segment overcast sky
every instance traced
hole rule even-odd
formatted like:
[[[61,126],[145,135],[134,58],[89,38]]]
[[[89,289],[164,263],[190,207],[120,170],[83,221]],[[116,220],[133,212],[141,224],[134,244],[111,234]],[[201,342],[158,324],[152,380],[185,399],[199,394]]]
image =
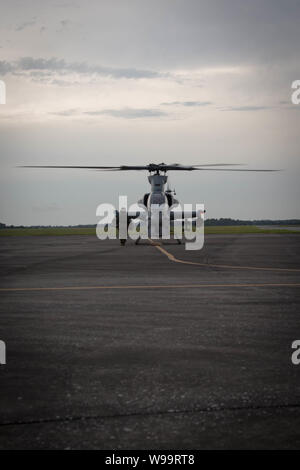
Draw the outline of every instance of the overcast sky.
[[[96,223],[96,206],[102,202],[116,203],[119,194],[127,196],[132,204],[149,190],[146,172],[108,173],[73,170],[34,170],[13,168],[20,164],[103,165],[160,162],[192,164],[197,163],[244,163],[250,168],[272,168],[285,170],[277,173],[239,173],[217,172],[169,173],[181,203],[204,203],[209,217],[227,217],[247,219],[273,218],[300,218],[300,168],[299,147],[300,107],[291,103],[291,83],[300,77],[299,45],[300,41],[300,0],[104,0],[74,1],[0,0],[0,79],[6,82],[8,103],[0,106],[0,221],[9,224],[59,224]]]

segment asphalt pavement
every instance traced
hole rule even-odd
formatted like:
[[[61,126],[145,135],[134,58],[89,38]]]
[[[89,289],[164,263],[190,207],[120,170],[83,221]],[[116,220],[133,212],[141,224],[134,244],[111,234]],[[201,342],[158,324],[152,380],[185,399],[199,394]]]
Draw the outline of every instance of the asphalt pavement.
[[[7,350],[6,365],[0,365],[0,449],[63,449],[67,448],[102,449],[171,449],[300,448],[300,365],[291,364],[292,342],[300,337],[300,235],[207,235],[202,251],[188,251],[172,239],[156,246],[144,240],[137,247],[131,240],[122,248],[117,240],[101,241],[92,236],[44,236],[0,237],[0,339],[5,341]]]

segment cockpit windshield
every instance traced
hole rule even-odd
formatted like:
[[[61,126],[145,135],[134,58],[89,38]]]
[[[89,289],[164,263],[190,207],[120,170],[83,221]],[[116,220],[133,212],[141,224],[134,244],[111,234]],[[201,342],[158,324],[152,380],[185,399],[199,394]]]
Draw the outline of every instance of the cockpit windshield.
[[[166,203],[166,199],[164,193],[152,193],[149,198],[148,203],[149,204],[153,205],[153,204],[157,205],[161,205]]]

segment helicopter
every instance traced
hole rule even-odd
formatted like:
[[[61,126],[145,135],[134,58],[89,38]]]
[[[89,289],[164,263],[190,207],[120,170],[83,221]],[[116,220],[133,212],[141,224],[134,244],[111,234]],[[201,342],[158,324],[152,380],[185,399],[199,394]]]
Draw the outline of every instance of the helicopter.
[[[163,163],[150,163],[146,165],[131,165],[109,166],[72,166],[50,165],[43,166],[35,165],[30,165],[22,166],[22,168],[40,168],[63,169],[86,169],[98,171],[149,171],[148,180],[151,187],[150,192],[144,194],[142,198],[138,201],[138,205],[145,207],[150,215],[154,207],[167,207],[170,211],[170,217],[173,222],[176,218],[181,221],[185,218],[195,219],[198,215],[195,210],[187,214],[181,213],[177,216],[170,210],[175,208],[179,205],[179,201],[175,198],[176,194],[175,190],[171,189],[168,183],[168,179],[167,172],[172,171],[210,171],[265,172],[272,172],[280,170],[266,169],[255,169],[233,168],[242,164],[226,163],[202,164],[184,165],[176,163],[171,164]],[[127,213],[127,229],[132,220],[137,220],[141,213],[132,214]],[[116,226],[119,229],[120,212],[115,210]],[[128,238],[120,237],[120,243],[124,246]],[[136,244],[139,243],[140,238],[137,237]],[[176,239],[178,243],[181,243],[180,239]],[[166,183],[168,187],[165,189]]]

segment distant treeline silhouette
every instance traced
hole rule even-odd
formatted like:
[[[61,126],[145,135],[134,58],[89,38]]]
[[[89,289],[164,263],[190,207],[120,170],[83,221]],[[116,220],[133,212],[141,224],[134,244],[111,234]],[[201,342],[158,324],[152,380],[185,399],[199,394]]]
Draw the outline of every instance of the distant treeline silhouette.
[[[205,225],[210,226],[229,226],[252,225],[300,225],[300,219],[273,220],[268,219],[262,220],[245,220],[226,218],[222,218],[216,219],[213,218],[205,220]]]
[[[288,219],[272,220],[268,219],[258,220],[245,220],[226,218],[221,218],[217,219],[215,218],[205,219],[205,226],[231,226],[252,225],[256,226],[258,225],[262,226],[267,225],[300,225],[300,219]],[[9,229],[16,228],[91,228],[96,227],[96,224],[90,224],[68,225],[33,225],[29,226],[21,225],[7,225],[3,223],[0,223],[0,229],[9,228]]]

